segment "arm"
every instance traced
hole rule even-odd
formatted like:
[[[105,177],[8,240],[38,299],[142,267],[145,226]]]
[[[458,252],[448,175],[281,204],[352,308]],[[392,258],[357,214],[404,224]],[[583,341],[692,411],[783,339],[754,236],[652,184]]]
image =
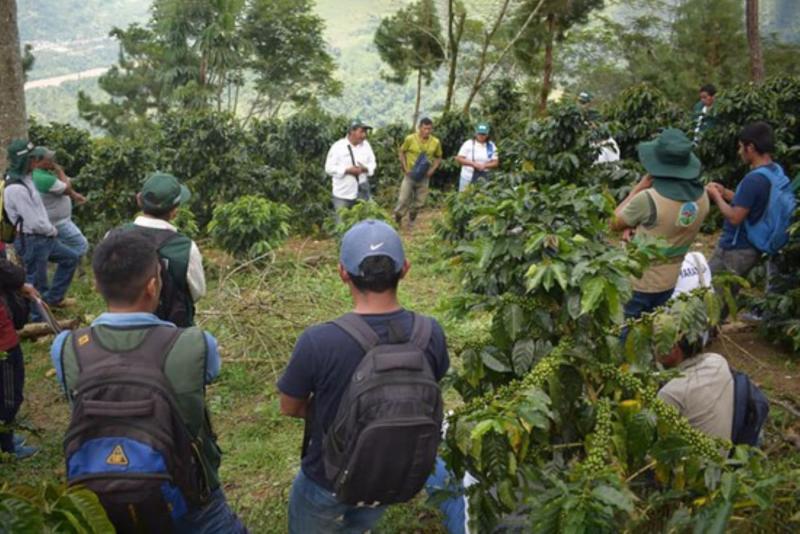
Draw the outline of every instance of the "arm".
[[[196,302],[205,296],[207,290],[202,261],[202,256],[196,243],[192,242],[190,250],[187,272],[187,284],[189,288],[192,299]]]
[[[495,156],[494,158],[484,164],[484,169],[494,169],[498,167],[499,165],[499,159]]]
[[[435,159],[434,159],[433,163],[430,168],[426,174],[429,179],[434,173],[442,162],[442,158],[440,157]]]
[[[60,386],[65,394],[68,393],[62,372],[62,365],[61,363],[64,343],[71,331],[63,331],[57,335],[52,344],[50,354],[52,363],[56,373],[56,377]]]
[[[731,206],[725,197],[726,194],[724,188],[718,187],[708,187],[707,190],[710,197],[716,204],[725,218],[733,225],[737,226],[744,222],[750,211],[750,208],[739,206]]]
[[[466,157],[461,155],[456,155],[455,159],[460,165],[470,167],[474,167],[474,162]]]
[[[286,393],[280,392],[279,399],[280,397],[280,413],[285,416],[300,418],[305,418],[307,413],[309,402],[309,398],[303,399],[298,399],[285,394]]]
[[[325,172],[333,178],[342,178],[347,173],[348,165],[337,154],[338,143],[335,143],[329,150],[326,159],[325,168]]]
[[[616,231],[623,230],[627,228],[631,228],[636,226],[625,221],[622,215],[626,206],[629,204],[636,195],[652,186],[652,177],[649,175],[645,175],[634,187],[628,195],[618,206],[615,210],[614,215],[609,224],[611,230]]]
[[[399,152],[399,158],[402,171],[404,175],[408,175],[409,171],[407,168],[406,163],[406,153],[403,149],[402,146]]]
[[[366,171],[369,177],[374,175],[377,165],[375,155],[367,141],[363,143],[367,143],[366,148]]]
[[[212,383],[219,375],[221,368],[221,359],[218,348],[217,342],[213,335],[207,332],[203,332],[204,337],[207,349],[206,352],[206,359],[205,384],[207,385]]]

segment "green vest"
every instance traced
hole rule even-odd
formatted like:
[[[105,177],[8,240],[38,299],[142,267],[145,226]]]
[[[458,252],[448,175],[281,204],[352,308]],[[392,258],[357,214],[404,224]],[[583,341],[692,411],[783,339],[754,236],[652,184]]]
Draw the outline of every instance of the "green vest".
[[[219,485],[218,471],[221,459],[221,452],[216,442],[216,437],[212,430],[209,416],[205,403],[205,380],[207,345],[202,329],[192,327],[183,330],[165,360],[164,372],[174,391],[181,417],[192,437],[196,440],[204,470],[207,476],[210,489],[216,489]],[[137,347],[144,338],[147,328],[120,328],[104,325],[94,327],[94,333],[103,346],[111,350],[127,351]],[[73,344],[72,332],[64,340],[62,352],[62,368],[67,397],[72,402],[73,392],[78,382],[79,371]]]
[[[181,299],[188,323],[180,326],[194,325],[195,305],[188,285],[187,276],[192,240],[183,234],[165,229],[158,229],[140,226],[130,223],[123,226],[123,230],[136,230],[151,236],[156,244],[160,258],[166,260],[168,273],[172,282],[177,290],[177,297]],[[171,317],[163,317],[158,313],[160,319],[170,321]]]

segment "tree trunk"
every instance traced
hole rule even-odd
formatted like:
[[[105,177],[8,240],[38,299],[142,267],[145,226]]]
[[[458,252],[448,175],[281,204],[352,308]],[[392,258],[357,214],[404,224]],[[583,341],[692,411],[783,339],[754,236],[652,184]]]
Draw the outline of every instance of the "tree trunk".
[[[555,15],[551,13],[547,17],[547,39],[545,49],[542,86],[540,94],[539,109],[540,113],[544,113],[546,110],[548,98],[551,90],[553,66],[553,51],[555,24]]]
[[[457,19],[454,10],[455,0],[448,0],[448,56],[449,64],[446,99],[443,110],[445,113],[449,112],[454,104],[457,67],[459,47],[464,28],[466,16],[466,12],[459,13]]]
[[[746,27],[749,50],[751,77],[751,81],[758,83],[764,82],[765,74],[759,30],[759,19],[758,12],[759,4],[758,0],[746,0]]]
[[[418,72],[417,84],[416,97],[415,107],[413,116],[413,120],[412,129],[415,129],[418,122],[419,116],[419,112],[421,99],[422,79],[422,71],[421,68]]]
[[[6,147],[12,139],[27,137],[27,129],[24,90],[24,75],[22,65],[17,19],[17,11],[16,0],[0,0],[0,96],[0,158],[0,174],[4,174],[6,169]]]

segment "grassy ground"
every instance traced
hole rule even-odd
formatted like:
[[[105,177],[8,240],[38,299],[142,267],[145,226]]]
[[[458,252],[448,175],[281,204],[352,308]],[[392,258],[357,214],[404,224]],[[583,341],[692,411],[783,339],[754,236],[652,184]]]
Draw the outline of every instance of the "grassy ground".
[[[224,453],[221,476],[229,500],[254,533],[285,533],[288,491],[298,469],[302,422],[279,416],[275,382],[289,357],[295,339],[307,325],[334,317],[348,310],[351,298],[336,274],[336,241],[330,240],[295,239],[286,244],[266,266],[243,266],[233,262],[230,258],[206,249],[206,269],[211,291],[199,308],[199,323],[218,337],[223,359],[222,373],[216,383],[208,388],[207,398]],[[36,457],[24,462],[0,464],[0,481],[32,482],[44,479],[64,479],[64,467],[61,442],[68,419],[68,408],[55,381],[48,353],[50,338],[24,344],[27,377],[26,398],[20,418],[37,433],[29,440],[43,449]],[[727,327],[713,349],[727,356],[733,365],[744,370],[786,407],[773,406],[769,452],[796,458],[795,447],[800,447],[800,429],[792,410],[799,414],[800,386],[796,361],[758,336],[752,327],[735,323]],[[441,244],[432,235],[432,219],[439,214],[434,211],[423,218],[414,233],[403,232],[412,270],[401,285],[400,298],[406,307],[435,316],[444,326],[452,353],[483,328],[481,320],[455,320],[446,316],[444,303],[458,292],[458,284],[447,262],[441,260]],[[415,502],[390,508],[379,525],[379,533],[443,532],[436,512],[420,497]],[[86,324],[103,309],[101,301],[92,290],[87,272],[82,272],[73,286],[72,295],[78,298],[78,306],[63,315],[78,316]],[[457,402],[457,394],[446,390],[445,397],[451,405]],[[713,239],[703,239],[703,251],[707,253]]]
[[[296,337],[308,325],[332,318],[349,310],[350,295],[336,273],[336,241],[303,239],[289,241],[266,266],[240,266],[225,256],[207,251],[205,262],[210,293],[199,305],[198,322],[219,339],[223,361],[221,376],[207,391],[207,400],[224,455],[220,474],[229,500],[254,533],[285,532],[288,491],[298,469],[303,422],[279,415],[275,383],[290,355]],[[37,433],[29,440],[43,449],[37,456],[24,462],[0,464],[0,480],[29,483],[44,479],[64,479],[64,465],[61,440],[68,421],[68,407],[55,381],[48,353],[50,338],[23,344],[27,369],[25,398],[20,419]],[[440,260],[437,243],[431,239],[430,215],[412,234],[403,233],[412,269],[401,286],[400,297],[404,306],[436,317],[443,323],[451,344],[456,344],[469,327],[444,318],[441,303],[457,289],[449,270]],[[380,532],[439,532],[437,513],[420,498],[413,503],[390,508],[380,525]],[[61,315],[80,317],[85,324],[102,311],[102,303],[92,291],[88,271],[78,275],[70,294],[78,298],[78,306]]]

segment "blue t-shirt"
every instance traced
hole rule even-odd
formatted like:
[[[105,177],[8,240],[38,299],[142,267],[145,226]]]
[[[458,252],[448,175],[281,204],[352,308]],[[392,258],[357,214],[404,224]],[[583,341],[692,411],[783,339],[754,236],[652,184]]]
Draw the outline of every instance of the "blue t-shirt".
[[[351,336],[332,323],[324,323],[308,327],[297,340],[292,356],[284,373],[278,382],[278,389],[286,395],[303,400],[314,393],[314,414],[311,425],[310,441],[302,465],[303,472],[317,484],[332,492],[332,483],[326,479],[322,455],[323,434],[333,422],[342,397],[354,372],[364,355],[364,351]],[[442,379],[449,367],[449,359],[444,332],[435,320],[426,354],[437,380]],[[413,322],[411,311],[400,310],[386,314],[361,315],[384,343],[389,341],[389,322],[397,320],[406,336],[410,335]]]
[[[750,171],[743,179],[737,188],[731,206],[750,208],[746,219],[751,225],[759,221],[768,205],[771,185],[767,177],[756,168]],[[725,250],[754,248],[748,239],[744,222],[738,226],[733,225],[726,218],[719,243],[720,247]],[[770,168],[776,172],[781,172],[776,163],[771,163]]]

